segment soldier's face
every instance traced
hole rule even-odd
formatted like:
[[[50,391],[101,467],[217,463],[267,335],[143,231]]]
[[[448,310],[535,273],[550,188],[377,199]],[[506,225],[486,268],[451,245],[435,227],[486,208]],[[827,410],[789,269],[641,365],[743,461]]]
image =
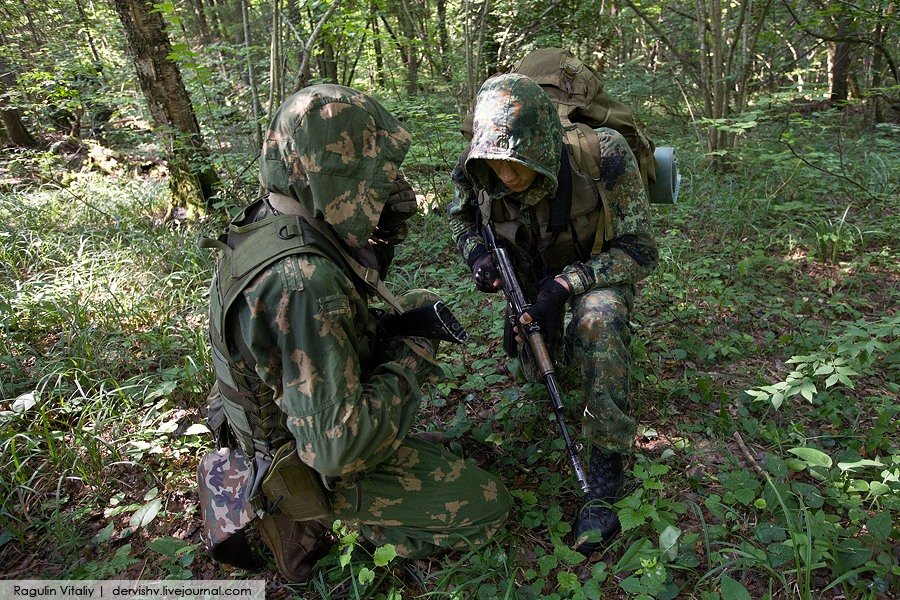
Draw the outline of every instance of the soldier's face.
[[[521,192],[528,188],[537,176],[535,171],[519,163],[505,160],[491,159],[485,161],[504,185],[514,192]]]

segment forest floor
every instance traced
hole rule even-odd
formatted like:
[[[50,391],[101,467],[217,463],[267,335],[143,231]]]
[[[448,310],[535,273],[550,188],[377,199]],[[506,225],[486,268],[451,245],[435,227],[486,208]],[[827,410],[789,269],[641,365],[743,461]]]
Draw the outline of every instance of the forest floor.
[[[508,523],[485,548],[418,561],[378,561],[345,531],[306,589],[285,583],[273,568],[250,574],[213,564],[201,546],[195,480],[196,461],[212,444],[203,422],[205,395],[213,380],[206,345],[207,292],[213,261],[197,244],[199,235],[215,235],[226,222],[220,215],[197,222],[166,222],[164,165],[90,145],[79,157],[4,151],[0,173],[0,298],[0,442],[5,465],[0,466],[0,570],[5,578],[265,578],[269,598],[704,598],[895,598],[900,594],[898,399],[900,265],[898,261],[900,152],[890,130],[853,129],[854,141],[837,150],[811,134],[804,150],[829,172],[812,169],[763,137],[734,155],[730,171],[714,173],[688,141],[680,159],[685,180],[678,205],[653,207],[661,258],[659,269],[641,284],[632,321],[633,393],[638,433],[628,467],[628,496],[617,505],[624,532],[607,551],[586,557],[569,549],[569,525],[581,501],[542,387],[523,382],[501,348],[503,299],[476,292],[450,238],[443,211],[424,206],[387,282],[393,290],[428,287],[443,296],[472,336],[467,345],[441,347],[446,379],[427,391],[416,429],[445,432],[450,449],[498,473],[516,499]],[[579,393],[563,378],[570,429],[579,429]],[[829,112],[828,128],[858,127]],[[412,179],[435,180],[411,164]]]

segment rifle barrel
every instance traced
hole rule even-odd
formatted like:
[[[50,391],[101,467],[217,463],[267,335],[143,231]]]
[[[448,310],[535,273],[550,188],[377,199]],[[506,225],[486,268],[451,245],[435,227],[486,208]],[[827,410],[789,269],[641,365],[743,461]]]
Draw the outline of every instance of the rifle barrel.
[[[488,250],[492,253],[497,267],[500,272],[503,290],[510,308],[512,322],[523,331],[536,366],[548,392],[556,419],[562,434],[570,461],[582,491],[586,494],[590,488],[576,447],[571,438],[564,418],[562,396],[555,379],[553,364],[544,339],[536,321],[524,326],[518,321],[529,306],[513,269],[512,263],[506,250],[498,244],[495,229],[490,221],[482,225],[482,236]]]

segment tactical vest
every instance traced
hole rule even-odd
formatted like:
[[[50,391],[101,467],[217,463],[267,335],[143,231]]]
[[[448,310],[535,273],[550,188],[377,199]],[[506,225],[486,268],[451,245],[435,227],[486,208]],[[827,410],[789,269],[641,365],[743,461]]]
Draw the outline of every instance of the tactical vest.
[[[480,202],[483,217],[493,221],[499,235],[515,246],[521,258],[535,250],[543,260],[542,273],[532,273],[538,281],[543,275],[558,274],[566,266],[574,262],[586,260],[599,252],[603,244],[612,237],[611,215],[605,190],[599,180],[599,157],[600,149],[596,131],[581,125],[569,124],[564,131],[564,144],[568,160],[563,162],[562,171],[569,167],[571,174],[571,203],[567,214],[561,215],[566,227],[552,228],[550,223],[560,217],[553,214],[554,210],[565,210],[565,205],[556,203],[557,198],[540,200],[534,207],[520,206],[509,197],[499,201]],[[584,147],[591,147],[591,152],[583,151]]]
[[[274,402],[273,393],[255,374],[255,360],[241,335],[235,302],[256,276],[282,258],[301,253],[322,255],[341,266],[342,260],[333,248],[302,218],[292,215],[272,215],[253,223],[253,217],[263,202],[259,201],[247,207],[229,226],[226,232],[216,240],[204,240],[203,246],[221,250],[210,288],[210,342],[213,366],[222,398],[225,415],[238,444],[251,456],[260,453],[270,456],[291,437],[286,427],[286,416]],[[237,349],[245,362],[244,369],[231,358],[233,349]]]

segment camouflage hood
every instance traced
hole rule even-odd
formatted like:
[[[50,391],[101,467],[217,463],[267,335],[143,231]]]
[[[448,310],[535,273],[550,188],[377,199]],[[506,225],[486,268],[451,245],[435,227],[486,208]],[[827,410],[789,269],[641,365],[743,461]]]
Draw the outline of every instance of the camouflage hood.
[[[484,159],[502,159],[520,163],[537,172],[539,176],[533,184],[522,193],[522,201],[533,205],[547,195],[556,192],[562,145],[562,128],[556,108],[538,84],[526,76],[518,74],[505,74],[488,79],[482,86],[477,96],[474,112],[473,135],[465,165],[466,172],[478,182],[493,198],[512,193],[501,183],[488,166]]]
[[[295,198],[314,214],[323,218],[348,245],[355,248],[364,246],[378,221],[391,187],[410,145],[410,133],[376,101],[361,92],[339,85],[324,84],[309,86],[294,94],[279,107],[268,130],[260,158],[260,183],[266,190]]]

